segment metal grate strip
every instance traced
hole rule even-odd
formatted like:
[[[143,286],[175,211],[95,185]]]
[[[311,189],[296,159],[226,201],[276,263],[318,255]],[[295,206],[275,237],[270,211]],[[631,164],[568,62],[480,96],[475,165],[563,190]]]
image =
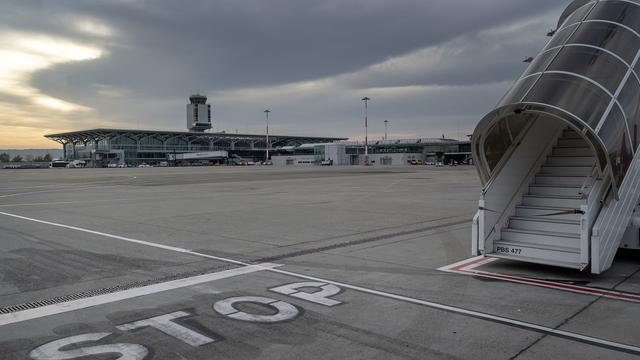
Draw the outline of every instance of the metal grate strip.
[[[31,302],[2,307],[0,309],[0,314],[5,314],[37,308],[85,298],[108,294],[130,289],[142,287],[159,283],[170,281],[227,270],[237,266],[230,263],[206,270],[199,270],[181,273],[145,280],[116,285],[111,287],[97,289],[78,292],[78,293],[37,300]]]

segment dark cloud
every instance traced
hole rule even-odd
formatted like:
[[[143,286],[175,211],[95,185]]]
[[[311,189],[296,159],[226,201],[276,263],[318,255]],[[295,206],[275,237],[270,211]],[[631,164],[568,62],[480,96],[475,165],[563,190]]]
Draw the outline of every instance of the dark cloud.
[[[467,0],[398,1],[334,0],[317,2],[292,0],[252,1],[153,1],[128,3],[106,2],[95,4],[82,3],[66,8],[58,4],[52,11],[61,13],[66,10],[102,19],[113,26],[120,34],[117,45],[110,49],[110,56],[102,61],[74,66],[75,78],[84,83],[112,81],[115,85],[129,86],[159,94],[167,94],[174,91],[170,85],[214,89],[273,84],[320,78],[358,70],[389,58],[448,41],[462,34],[479,31],[502,24],[516,22],[538,13],[557,7],[557,1]],[[40,85],[44,86],[48,75],[42,74]],[[50,72],[71,72],[59,68]],[[540,35],[547,29],[539,29]]]
[[[521,60],[537,51],[546,42],[545,35],[569,1],[545,0],[348,0],[304,1],[299,0],[135,1],[50,1],[6,2],[0,20],[8,28],[69,37],[105,49],[107,54],[96,60],[64,64],[39,72],[33,78],[33,85],[46,94],[96,109],[99,116],[118,122],[142,121],[147,127],[181,128],[184,122],[184,103],[190,91],[197,90],[211,94],[219,127],[261,130],[259,112],[264,106],[279,107],[283,133],[326,133],[349,136],[357,133],[359,125],[344,125],[360,117],[359,96],[367,90],[377,95],[375,108],[386,117],[407,120],[406,132],[442,132],[451,121],[437,121],[438,117],[463,119],[466,131],[497,101],[508,85],[524,68]],[[104,36],[82,32],[70,25],[69,19],[95,19],[114,30],[112,35]],[[322,89],[300,90],[292,97],[290,90],[280,91],[277,86],[325,79]],[[419,87],[407,91],[406,86]],[[261,90],[268,94],[255,94]]]

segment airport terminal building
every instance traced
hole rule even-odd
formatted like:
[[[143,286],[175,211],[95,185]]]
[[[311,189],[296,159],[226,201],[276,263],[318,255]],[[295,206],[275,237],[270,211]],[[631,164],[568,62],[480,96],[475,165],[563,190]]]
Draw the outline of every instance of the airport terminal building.
[[[187,131],[170,131],[119,129],[105,129],[101,128],[46,135],[45,137],[62,145],[65,160],[82,160],[94,167],[103,167],[109,164],[123,164],[136,165],[145,163],[151,165],[182,157],[186,154],[191,154],[190,158],[202,161],[212,161],[225,162],[229,159],[264,160],[267,147],[267,135],[245,134],[232,134],[223,132],[213,133],[204,131],[211,129],[211,108],[205,96],[197,94],[191,96],[187,105]],[[274,135],[269,134],[269,149],[283,147],[295,147],[310,143],[329,143],[347,139],[345,138]]]
[[[46,135],[46,137],[61,144],[64,151],[64,158],[68,160],[84,160],[98,167],[103,166],[108,163],[145,164],[154,164],[169,160],[178,154],[193,153],[202,153],[201,160],[217,160],[220,156],[220,151],[226,151],[230,157],[235,156],[253,160],[264,159],[266,148],[266,135],[191,132],[144,130],[110,129],[92,129],[80,131]],[[327,137],[316,137],[273,135],[269,135],[270,148],[294,146],[317,142],[333,142],[346,139]]]
[[[205,132],[211,129],[211,108],[205,96],[196,94],[190,97],[186,109],[187,131],[168,131],[101,128],[46,135],[45,137],[62,145],[64,160],[70,161],[79,160],[91,167],[121,166],[146,164],[151,165],[166,163],[171,165],[216,163],[221,164],[245,164],[266,159],[268,149],[274,165],[353,165],[365,165],[365,143],[350,141],[346,138],[278,135],[267,134],[234,134],[222,132]],[[442,139],[381,140],[368,142],[369,165],[404,165],[417,162],[469,163],[471,158],[471,141],[461,141],[443,138]]]

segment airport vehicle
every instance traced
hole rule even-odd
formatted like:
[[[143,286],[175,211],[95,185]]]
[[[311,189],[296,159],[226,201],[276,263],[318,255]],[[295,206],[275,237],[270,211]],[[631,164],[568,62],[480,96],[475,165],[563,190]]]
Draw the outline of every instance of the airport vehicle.
[[[82,160],[72,160],[74,161],[70,161],[66,166],[68,168],[83,168],[86,166],[86,162]]]
[[[2,168],[5,169],[41,169],[51,167],[40,163],[27,163],[23,164],[13,164],[3,165]]]
[[[619,246],[640,249],[639,219],[634,219],[640,195],[640,154],[638,144],[640,129],[640,113],[635,110],[640,106],[640,83],[634,67],[640,56],[640,4],[632,2],[575,0],[565,10],[558,23],[558,30],[522,76],[499,102],[498,106],[479,122],[472,137],[473,160],[483,186],[478,211],[473,220],[472,253],[488,256],[582,270],[588,269],[596,275],[609,269]]]
[[[51,162],[49,166],[51,168],[66,168],[69,163],[69,161],[63,160],[55,160]]]
[[[247,165],[248,161],[236,154],[230,154],[228,158],[230,162],[232,165],[245,166]]]

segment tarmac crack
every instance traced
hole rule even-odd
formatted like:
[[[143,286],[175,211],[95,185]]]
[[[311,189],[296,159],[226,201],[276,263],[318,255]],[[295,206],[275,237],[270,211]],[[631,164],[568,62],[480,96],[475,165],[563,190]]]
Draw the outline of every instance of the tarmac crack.
[[[597,297],[581,308],[573,314],[562,321],[561,323],[554,327],[554,329],[559,329],[570,321],[575,318],[582,313],[587,309],[604,297]],[[522,349],[512,357],[508,360],[514,360],[540,342],[548,336],[548,334],[544,334]],[[639,268],[621,280],[612,287],[612,290],[614,290],[619,286],[640,272],[640,268]]]
[[[469,219],[458,221],[445,223],[422,228],[381,235],[355,240],[308,249],[295,251],[278,255],[265,257],[253,260],[253,263],[272,262],[284,259],[306,255],[353,246],[379,241],[402,236],[411,235],[424,232],[463,224],[469,222]]]

